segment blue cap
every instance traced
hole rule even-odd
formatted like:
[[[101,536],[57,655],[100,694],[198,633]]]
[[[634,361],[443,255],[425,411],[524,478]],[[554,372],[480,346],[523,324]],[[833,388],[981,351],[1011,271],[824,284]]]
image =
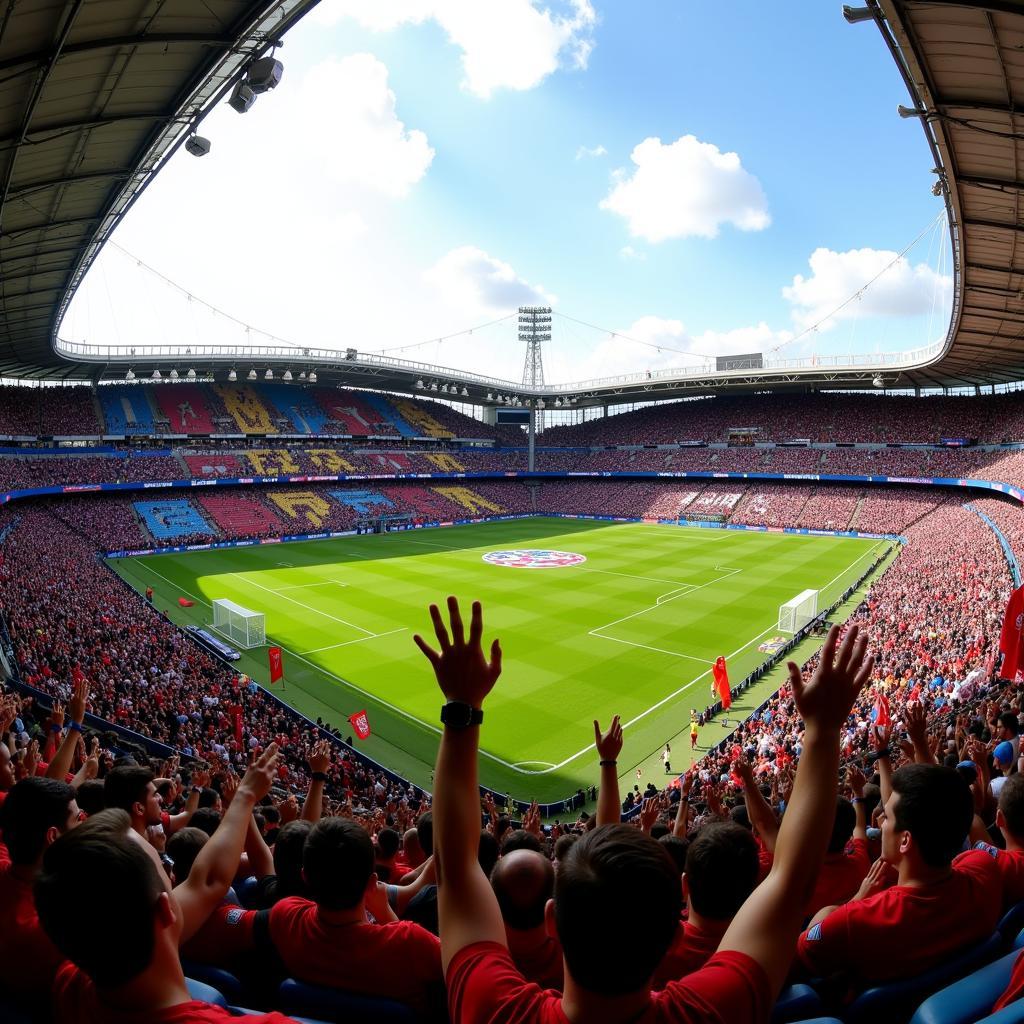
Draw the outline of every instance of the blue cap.
[[[1010,742],[1004,740],[997,745],[993,753],[994,760],[1003,765],[1009,765],[1013,759],[1013,747]]]

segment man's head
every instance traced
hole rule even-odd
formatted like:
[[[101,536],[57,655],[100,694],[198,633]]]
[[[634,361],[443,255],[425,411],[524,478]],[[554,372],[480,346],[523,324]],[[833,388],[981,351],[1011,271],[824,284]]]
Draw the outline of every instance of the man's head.
[[[306,840],[313,826],[306,820],[299,819],[287,823],[279,830],[273,850],[273,862],[280,896],[306,895],[307,891],[303,876],[303,852]]]
[[[422,851],[420,844],[418,832],[417,828],[410,828],[405,833],[402,840],[402,849],[404,854],[405,862],[412,868],[418,867],[426,858]]]
[[[1007,837],[1011,837],[1019,843],[1024,842],[1024,775],[1015,774],[1008,777],[999,794],[996,821],[997,825]]]
[[[562,945],[569,974],[586,990],[608,995],[632,993],[645,987],[670,945],[679,922],[681,910],[681,888],[675,864],[659,843],[631,826],[609,825],[592,830],[571,847],[556,876],[554,906],[546,912],[549,931],[554,927]]]
[[[490,876],[492,885],[506,926],[515,930],[526,931],[543,925],[546,905],[553,895],[555,876],[552,864],[543,854],[527,849],[519,849],[505,855],[497,862]]]
[[[16,779],[12,757],[9,749],[5,743],[0,742],[0,791],[8,791],[12,789],[15,784]]]
[[[505,833],[500,842],[501,855],[506,856],[518,850],[529,850],[540,853],[542,849],[542,845],[539,839],[531,833],[523,829],[514,829]]]
[[[376,837],[377,858],[382,861],[391,861],[398,853],[400,842],[400,837],[397,831],[390,828],[382,828]]]
[[[215,833],[221,822],[221,813],[212,807],[199,807],[192,815],[189,821],[191,827],[198,829],[211,836]]]
[[[174,879],[175,885],[181,884],[188,878],[196,858],[210,838],[206,832],[194,827],[185,827],[177,831],[166,842],[166,853],[173,863]]]
[[[175,962],[182,918],[153,848],[132,831],[130,816],[123,810],[110,809],[100,812],[47,847],[35,884],[34,897],[41,925],[60,952],[88,974],[99,988],[110,988],[128,983],[150,967],[160,947],[166,967]]]
[[[433,854],[433,827],[432,812],[428,811],[419,817],[416,826],[416,831],[421,851],[425,859]]]
[[[1012,740],[1018,736],[1020,727],[1018,716],[1011,712],[1004,712],[999,715],[997,730],[997,735],[1000,740]]]
[[[162,802],[154,784],[154,774],[150,769],[135,766],[122,766],[112,769],[107,775],[104,783],[107,808],[123,809],[131,817],[133,829],[139,830],[161,822]]]
[[[704,826],[691,841],[687,850],[684,884],[691,908],[703,917],[725,922],[731,919],[756,886],[759,864],[757,846],[751,831],[733,822],[711,822]]]
[[[12,788],[0,812],[0,826],[13,863],[26,866],[37,864],[45,849],[61,835],[69,831],[78,823],[79,813],[74,790],[64,782],[37,776],[23,779]]]
[[[1006,773],[1011,768],[1013,761],[1013,748],[1012,743],[1008,740],[1003,740],[997,744],[993,752],[993,761],[997,771]]]
[[[361,826],[350,820],[339,818],[325,818],[315,824],[307,837],[303,851],[303,874],[311,899],[326,910],[344,910],[353,908],[361,902],[371,881],[376,881],[374,847],[369,835]]]
[[[826,851],[830,854],[842,853],[851,838],[856,822],[856,812],[852,803],[844,797],[837,797],[836,811],[832,834]]]
[[[932,868],[946,867],[962,849],[973,819],[973,802],[969,787],[957,770],[936,765],[914,764],[900,769],[892,776],[892,795],[885,804],[882,828],[882,859],[897,867],[906,862]]]
[[[555,841],[553,853],[554,865],[556,870],[562,861],[564,861],[568,854],[579,838],[576,834],[570,833],[566,833],[561,836]]]

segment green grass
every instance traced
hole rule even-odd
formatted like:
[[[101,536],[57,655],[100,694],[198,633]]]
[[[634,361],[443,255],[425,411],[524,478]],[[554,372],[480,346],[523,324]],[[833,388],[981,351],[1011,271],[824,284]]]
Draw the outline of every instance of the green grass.
[[[360,749],[388,766],[427,786],[436,750],[440,692],[411,634],[430,631],[425,606],[450,594],[484,602],[486,637],[500,636],[505,654],[503,675],[488,702],[482,735],[481,782],[518,797],[557,800],[598,778],[592,747],[594,717],[605,723],[617,712],[627,726],[621,764],[624,776],[688,726],[690,710],[710,702],[710,664],[725,654],[734,684],[766,659],[757,645],[776,634],[778,606],[808,587],[822,590],[821,606],[832,601],[869,566],[886,542],[865,540],[537,518],[446,529],[117,560],[109,564],[137,589],[154,586],[157,605],[179,623],[211,621],[210,601],[225,597],[266,614],[267,636],[285,648],[286,687],[275,692],[311,718],[321,716],[344,729],[347,715],[366,708],[374,734]],[[481,560],[487,551],[526,547],[549,548],[585,554],[587,562],[568,568],[532,570],[495,566]],[[245,653],[239,668],[264,683],[268,675],[265,648]],[[720,740],[723,728],[714,722],[700,739],[703,746]],[[760,689],[745,695],[739,711],[755,707]],[[194,609],[178,609],[180,595],[197,600]]]

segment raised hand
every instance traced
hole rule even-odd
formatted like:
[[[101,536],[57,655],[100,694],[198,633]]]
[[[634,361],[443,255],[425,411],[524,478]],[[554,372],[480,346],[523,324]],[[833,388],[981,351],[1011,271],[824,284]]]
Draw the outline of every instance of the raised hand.
[[[211,779],[211,775],[208,770],[201,769],[191,772],[191,785],[196,787],[205,788],[209,786]]]
[[[35,775],[40,759],[40,748],[37,740],[32,740],[26,750],[24,760],[25,777],[31,777]]]
[[[661,814],[661,802],[656,796],[644,799],[639,817],[640,825],[641,830],[649,833]]]
[[[864,775],[857,766],[853,765],[847,768],[846,777],[847,784],[856,798],[863,798],[863,791],[867,781]]]
[[[909,704],[906,711],[905,720],[907,732],[914,746],[924,749],[927,743],[927,721],[924,707],[919,703]]]
[[[62,730],[64,721],[65,713],[64,706],[60,701],[54,700],[49,717],[49,724],[51,728],[55,726]]]
[[[71,720],[79,725],[83,723],[89,696],[89,689],[87,680],[83,677],[74,684],[73,691],[68,710]]]
[[[236,795],[244,795],[251,798],[253,803],[257,803],[268,794],[276,778],[279,759],[277,743],[270,743],[263,754],[250,766],[241,782],[237,787]]]
[[[331,743],[325,739],[320,739],[315,744],[308,760],[310,771],[316,773],[325,773],[330,765],[331,753]]]
[[[598,721],[594,719],[595,746],[601,761],[616,761],[623,745],[623,732],[620,723],[620,716],[615,715],[607,731],[602,733]]]
[[[228,807],[239,789],[240,781],[237,775],[232,772],[226,775],[222,781],[221,786],[221,796],[224,807]]]
[[[893,873],[891,867],[880,858],[875,861],[852,900],[857,901],[864,900],[880,893],[893,882]]]
[[[793,661],[788,664],[790,680],[796,705],[807,729],[828,732],[839,730],[846,720],[859,693],[870,677],[874,662],[873,657],[867,655],[867,638],[860,636],[858,625],[852,625],[836,651],[841,629],[837,625],[831,628],[822,650],[818,665],[809,681],[804,680],[799,668]]]
[[[451,595],[447,600],[451,631],[450,637],[439,608],[435,605],[430,605],[430,614],[440,648],[439,652],[430,647],[419,634],[413,636],[414,641],[432,665],[440,688],[448,700],[467,702],[475,708],[480,707],[500,675],[502,656],[499,640],[495,639],[490,647],[490,661],[485,657],[481,641],[483,632],[482,609],[480,602],[473,602],[469,639],[465,639],[464,628],[457,599]]]
[[[277,808],[279,812],[281,826],[289,822],[295,820],[299,817],[299,808],[297,800],[294,794],[289,794],[289,796],[279,804]]]

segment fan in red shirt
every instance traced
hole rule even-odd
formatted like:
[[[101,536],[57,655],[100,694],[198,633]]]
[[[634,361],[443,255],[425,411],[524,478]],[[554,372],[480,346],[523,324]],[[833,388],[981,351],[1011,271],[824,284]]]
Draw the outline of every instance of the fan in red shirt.
[[[882,859],[874,865],[852,901],[840,907],[825,907],[800,937],[797,956],[804,969],[815,976],[843,976],[856,985],[909,977],[935,966],[951,954],[991,936],[1002,912],[1002,888],[994,860],[984,852],[970,852],[952,862],[963,846],[973,817],[973,802],[967,783],[956,770],[931,764],[912,764],[889,776],[887,758],[879,758],[885,812],[882,828]],[[898,884],[889,886],[894,873]]]
[[[545,920],[549,933],[561,940],[565,961],[565,984],[562,996],[527,982],[511,960],[498,901],[477,860],[479,818],[478,755],[482,704],[500,675],[502,651],[496,640],[487,659],[482,648],[482,609],[474,602],[468,640],[456,598],[449,597],[450,633],[437,606],[429,608],[440,652],[417,635],[414,640],[431,663],[447,703],[442,712],[443,731],[436,765],[434,814],[442,955],[447,975],[450,1013],[453,1024],[599,1021],[603,1023],[765,1020],[788,972],[802,908],[825,850],[838,767],[839,732],[873,665],[855,625],[848,632],[837,655],[839,629],[831,629],[812,681],[803,681],[796,664],[789,665],[794,696],[806,726],[803,752],[770,874],[742,906],[726,933],[719,950],[702,970],[651,995],[651,978],[670,945],[681,915],[682,896],[678,869],[662,845],[631,826],[600,825],[573,845],[559,867],[553,900],[547,904]]]
[[[999,794],[995,823],[1005,840],[1006,848],[1001,850],[989,843],[987,831],[979,823],[971,830],[975,850],[984,850],[993,858],[1002,881],[1003,910],[1024,900],[1024,775],[1015,774],[1008,777]]]

